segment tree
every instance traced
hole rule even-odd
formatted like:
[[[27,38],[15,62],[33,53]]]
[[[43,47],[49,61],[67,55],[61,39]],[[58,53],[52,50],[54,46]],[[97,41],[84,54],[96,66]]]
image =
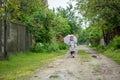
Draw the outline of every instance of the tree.
[[[46,5],[42,4],[44,3],[44,1],[36,0],[8,0],[8,1],[5,6],[7,11],[7,21],[12,22],[20,23],[26,25],[27,31],[29,31],[31,34],[36,43],[39,42],[44,44],[45,43],[49,43],[47,44],[51,43],[53,38],[56,38],[54,39],[59,40],[58,37],[60,36],[64,36],[69,33],[70,29],[70,26],[69,26],[67,21],[65,17],[64,19],[61,15],[55,13],[48,9]]]
[[[37,13],[38,13],[44,17],[44,15],[42,14],[44,14],[47,7],[43,4],[39,1],[41,0],[28,0],[30,1],[26,0],[1,0],[0,3],[1,3],[0,10],[0,18],[2,21],[2,38],[1,36],[2,40],[1,39],[2,43],[2,49],[1,47],[3,55],[6,59],[7,56],[6,45],[7,47],[6,42],[7,44],[6,40],[7,36],[6,37],[7,26],[7,22],[14,22],[24,24],[27,26],[29,26],[30,29],[32,25],[33,26],[37,26],[37,28],[39,27],[38,24],[39,22],[40,28],[42,24],[43,26],[42,21],[43,21],[42,19],[44,18],[40,17],[38,17],[41,19],[38,19],[38,18],[36,19],[41,21],[37,22],[35,20],[38,15]],[[28,24],[28,21],[32,21],[37,24],[33,25],[33,23]]]
[[[53,33],[55,37],[64,36],[65,36],[70,33],[70,27],[65,17],[64,19],[59,13],[57,14],[56,14],[53,21],[52,20]]]
[[[61,7],[57,9],[58,13],[59,13],[63,16],[62,17],[66,18],[68,23],[70,27],[70,33],[68,34],[78,34],[78,30],[80,30],[81,26],[80,28],[78,21],[78,17],[74,14],[77,14],[74,12],[76,12],[72,4],[70,3],[69,2],[69,7],[68,5],[66,9],[62,8]]]
[[[87,20],[91,23],[89,24],[94,26],[92,27],[97,27],[97,29],[101,28],[106,44],[108,44],[110,41],[114,36],[112,36],[113,34],[112,30],[114,29],[112,28],[118,27],[120,24],[120,1],[118,0],[113,0],[115,1],[111,0],[77,0],[77,10],[79,10],[79,11],[85,18]]]

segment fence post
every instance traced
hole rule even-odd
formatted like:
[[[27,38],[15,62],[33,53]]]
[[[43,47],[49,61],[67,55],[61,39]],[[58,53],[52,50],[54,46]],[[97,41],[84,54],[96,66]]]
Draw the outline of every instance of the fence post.
[[[3,58],[7,58],[7,53],[6,46],[7,48],[6,43],[6,39],[7,25],[6,21],[7,17],[6,12],[5,2],[3,0],[2,4],[2,8],[5,9],[5,13],[4,11],[5,16],[2,16],[2,31],[1,35],[2,33],[1,38],[1,51],[3,55]]]

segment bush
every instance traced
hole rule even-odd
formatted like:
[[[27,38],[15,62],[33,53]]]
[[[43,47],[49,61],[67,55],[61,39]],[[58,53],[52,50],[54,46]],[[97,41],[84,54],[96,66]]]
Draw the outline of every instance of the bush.
[[[105,46],[101,45],[98,45],[96,48],[96,50],[103,52],[105,50]]]
[[[47,46],[45,48],[47,52],[54,52],[59,50],[59,47],[57,43],[50,43],[45,45]]]
[[[34,52],[43,52],[44,50],[44,45],[41,43],[37,43],[33,45],[32,44],[31,51]]]
[[[113,50],[120,49],[120,37],[116,36],[110,43],[108,46],[109,49]]]
[[[68,46],[67,45],[63,43],[59,43],[59,49],[62,50],[68,49]]]
[[[59,50],[63,50],[67,49],[67,46],[63,43],[59,43],[61,42],[57,43],[43,43],[45,44],[41,43],[37,43],[31,47],[31,51],[34,52],[54,52]]]

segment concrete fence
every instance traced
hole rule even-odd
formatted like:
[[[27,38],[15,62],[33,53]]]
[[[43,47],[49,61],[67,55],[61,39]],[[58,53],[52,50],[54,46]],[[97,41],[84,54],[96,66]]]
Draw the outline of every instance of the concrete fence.
[[[8,53],[13,52],[17,52],[26,51],[30,49],[32,42],[32,38],[29,32],[27,32],[26,27],[23,25],[15,23],[8,23],[7,30],[7,51]],[[2,29],[1,22],[0,20],[0,56],[1,54],[1,36],[2,34],[1,35],[2,31],[1,27]]]

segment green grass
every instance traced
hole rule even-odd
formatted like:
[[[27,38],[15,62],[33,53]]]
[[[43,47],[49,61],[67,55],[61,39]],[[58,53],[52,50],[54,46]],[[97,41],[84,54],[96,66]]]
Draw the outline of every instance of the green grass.
[[[61,52],[56,53],[58,52],[54,53],[34,53],[30,52],[26,53],[20,53],[17,55],[10,55],[9,60],[4,61],[0,61],[0,80],[14,80],[20,77],[28,76],[29,75],[35,70],[38,68],[42,68],[43,67],[47,64],[56,59],[61,55],[62,55],[66,52],[64,51],[59,51]]]
[[[118,64],[120,65],[120,50],[119,49],[117,50],[113,50],[112,48],[108,48],[104,49],[99,47],[98,49],[98,47],[96,48],[94,47],[93,49],[100,52],[107,57],[113,60]]]
[[[90,58],[89,59],[88,53],[84,52],[86,51],[80,50],[79,49],[78,53],[80,57],[80,61],[83,62],[88,62]]]
[[[107,50],[103,52],[104,55],[110,58],[120,65],[120,51],[115,50],[117,51],[115,51]]]

